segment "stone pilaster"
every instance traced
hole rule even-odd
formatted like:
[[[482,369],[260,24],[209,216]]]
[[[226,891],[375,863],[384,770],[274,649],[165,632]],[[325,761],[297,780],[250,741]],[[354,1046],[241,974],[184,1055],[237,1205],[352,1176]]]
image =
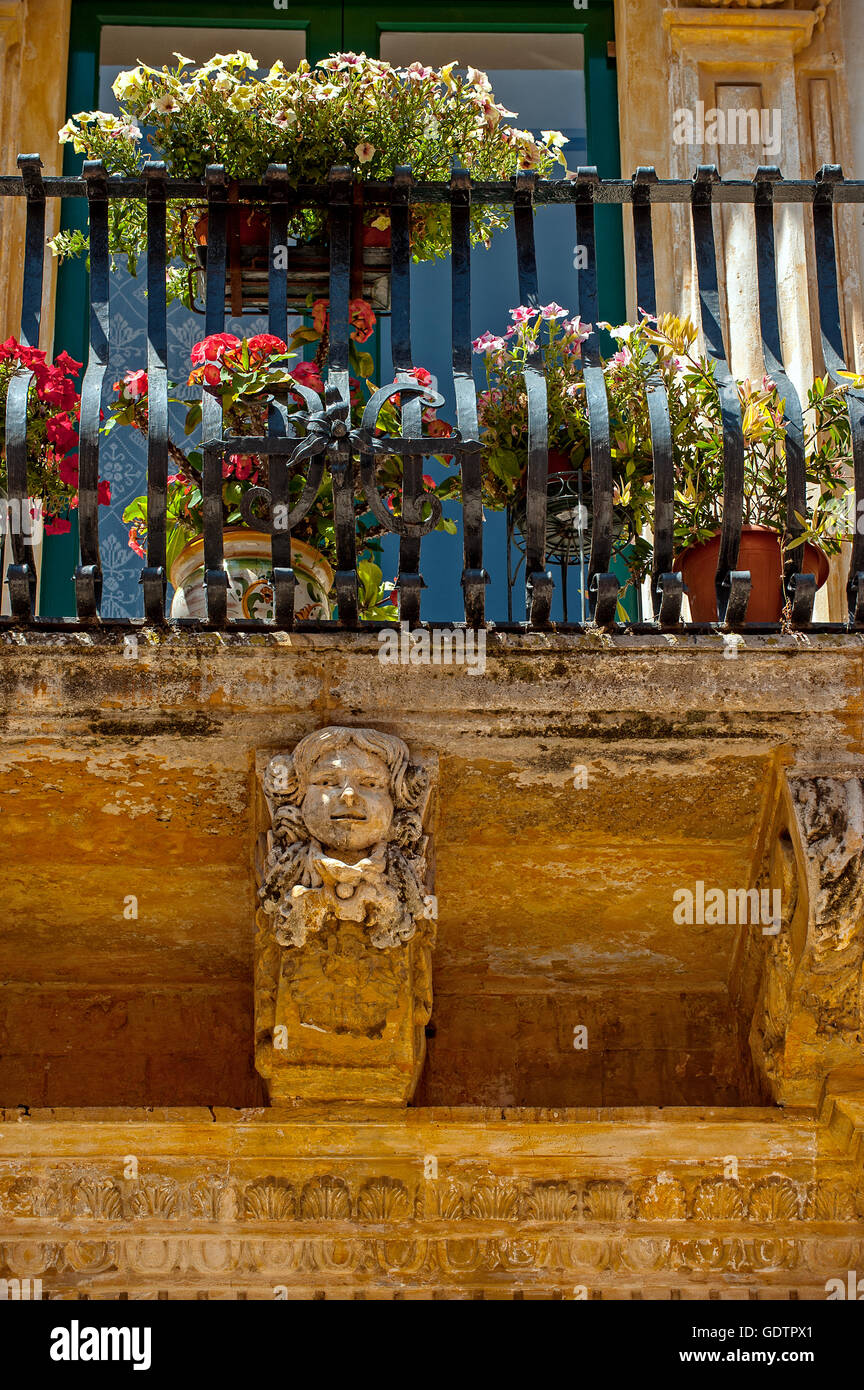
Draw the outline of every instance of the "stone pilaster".
[[[70,0],[0,0],[0,90],[3,98],[0,113],[0,174],[15,173],[18,153],[39,153],[46,174],[61,174],[63,153],[56,134],[66,118],[66,99],[70,9]],[[21,269],[23,262],[24,222],[24,200],[0,199],[0,340],[20,329]],[[49,349],[52,340],[56,266],[50,252],[46,252],[43,298],[42,345]],[[57,199],[47,201],[46,236],[51,238],[59,228],[60,207]]]

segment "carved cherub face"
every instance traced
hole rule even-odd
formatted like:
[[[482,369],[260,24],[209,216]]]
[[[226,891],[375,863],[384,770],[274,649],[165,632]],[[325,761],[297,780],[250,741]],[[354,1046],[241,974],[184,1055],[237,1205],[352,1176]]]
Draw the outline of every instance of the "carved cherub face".
[[[387,837],[392,823],[394,808],[389,770],[384,759],[350,745],[336,752],[325,754],[312,765],[307,779],[301,808],[304,821],[310,834],[324,846],[341,853],[355,852],[368,849]]]

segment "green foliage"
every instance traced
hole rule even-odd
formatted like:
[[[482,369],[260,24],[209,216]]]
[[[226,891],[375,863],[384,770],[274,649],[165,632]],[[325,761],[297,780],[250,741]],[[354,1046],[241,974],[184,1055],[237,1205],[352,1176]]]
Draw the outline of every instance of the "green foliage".
[[[653,462],[647,392],[651,376],[659,372],[668,395],[674,451],[675,488],[674,539],[679,552],[712,536],[721,527],[723,491],[723,425],[713,362],[698,353],[696,329],[690,321],[666,314],[658,320],[646,315],[635,326],[601,324],[618,344],[618,351],[602,363],[609,404],[618,549],[625,548],[632,576],[640,581],[650,572],[653,552]],[[527,398],[523,370],[543,350],[549,403],[549,447],[568,456],[573,469],[583,469],[590,490],[590,439],[579,348],[589,328],[553,305],[541,310],[513,309],[514,326],[503,339],[487,333],[474,344],[486,363],[487,389],[480,396],[479,415],[484,446],[484,494],[488,506],[518,508],[525,495],[528,442]],[[808,393],[805,441],[809,518],[797,517],[804,533],[794,540],[787,531],[784,404],[774,383],[766,378],[758,387],[748,380],[737,383],[745,443],[744,522],[773,528],[787,550],[810,540],[829,554],[837,552],[848,529],[851,446],[845,389],[818,379]]]
[[[98,111],[77,113],[62,129],[59,138],[89,159],[103,160],[109,173],[137,175],[148,152],[142,146],[141,123],[148,127],[153,154],[165,160],[172,177],[200,179],[209,163],[222,163],[231,179],[260,181],[270,163],[286,164],[291,185],[322,181],[334,165],[348,165],[358,180],[387,180],[399,165],[410,164],[418,180],[449,180],[454,156],[459,158],[477,179],[501,181],[526,168],[545,175],[562,156],[563,135],[549,130],[541,141],[507,123],[514,114],[496,103],[486,74],[470,68],[463,77],[452,63],[439,70],[414,63],[404,70],[361,54],[337,54],[311,68],[305,60],[292,72],[278,61],[263,78],[255,76],[259,64],[249,53],[217,55],[199,68],[177,53],[177,67],[158,70],[142,64],[117,76],[113,89],[122,113],[119,117]],[[192,228],[203,207],[171,201],[167,210],[169,259],[168,294],[189,303],[197,255]],[[133,275],[146,239],[146,206],[142,200],[115,200],[109,203],[109,239],[112,255],[125,257]],[[414,260],[426,260],[448,254],[450,246],[449,207],[443,204],[411,209]],[[510,216],[503,208],[477,207],[471,213],[473,241],[488,244],[495,229],[506,224]],[[290,219],[289,235],[303,241],[320,239],[326,231],[325,213],[306,209]],[[63,232],[50,243],[60,258],[85,254],[88,240],[79,232]],[[380,232],[389,226],[388,213],[371,210],[366,220]]]

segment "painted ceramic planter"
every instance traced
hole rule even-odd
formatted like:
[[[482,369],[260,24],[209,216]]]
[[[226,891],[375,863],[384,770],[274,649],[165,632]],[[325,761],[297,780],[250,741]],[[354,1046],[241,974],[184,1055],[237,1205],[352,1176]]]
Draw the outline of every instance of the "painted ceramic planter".
[[[223,533],[225,564],[229,577],[228,600],[228,619],[250,619],[273,621],[274,608],[269,535],[240,528],[228,528]],[[296,621],[321,621],[330,619],[331,607],[328,596],[334,577],[331,567],[318,551],[302,542],[292,539],[291,556],[296,581],[294,603]],[[170,580],[175,589],[170,618],[207,619],[207,610],[204,583],[204,538],[197,538],[184,548],[171,566]]]

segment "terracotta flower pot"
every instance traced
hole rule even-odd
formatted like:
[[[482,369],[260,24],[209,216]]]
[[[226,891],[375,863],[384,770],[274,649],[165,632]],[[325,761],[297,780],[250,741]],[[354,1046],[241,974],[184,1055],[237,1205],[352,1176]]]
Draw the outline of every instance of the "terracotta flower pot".
[[[780,621],[784,604],[783,585],[783,558],[778,534],[770,528],[756,525],[744,525],[736,568],[749,571],[751,575],[751,593],[744,620],[749,623],[776,623]],[[717,533],[708,540],[686,549],[675,559],[673,569],[682,573],[689,601],[692,622],[718,622],[715,582],[721,534]],[[807,543],[804,547],[804,571],[816,575],[818,589],[826,583],[829,571],[828,559],[818,547]]]
[[[227,618],[272,620],[274,611],[271,571],[270,535],[240,528],[226,528],[223,534],[225,563],[229,578]],[[333,582],[333,572],[328,562],[313,547],[292,538],[291,559],[295,575],[295,617],[300,621],[317,621],[330,619],[331,611],[328,594]],[[175,591],[171,609],[171,618],[207,618],[204,582],[204,544],[202,536],[190,542],[180,553],[171,566],[170,579]]]

